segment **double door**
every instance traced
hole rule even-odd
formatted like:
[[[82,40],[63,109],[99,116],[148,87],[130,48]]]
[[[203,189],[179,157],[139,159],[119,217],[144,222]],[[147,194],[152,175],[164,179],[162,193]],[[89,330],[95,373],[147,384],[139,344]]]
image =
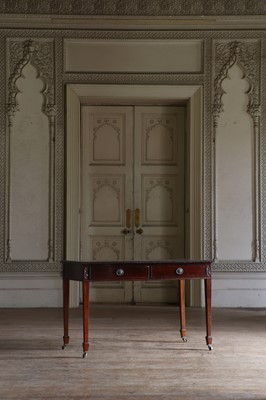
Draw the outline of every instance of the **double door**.
[[[81,115],[82,134],[81,141],[82,168],[81,239],[81,260],[88,261],[141,260],[184,259],[184,107],[138,106],[82,106]],[[91,302],[144,303],[177,303],[177,282],[157,282],[116,282],[91,284]]]

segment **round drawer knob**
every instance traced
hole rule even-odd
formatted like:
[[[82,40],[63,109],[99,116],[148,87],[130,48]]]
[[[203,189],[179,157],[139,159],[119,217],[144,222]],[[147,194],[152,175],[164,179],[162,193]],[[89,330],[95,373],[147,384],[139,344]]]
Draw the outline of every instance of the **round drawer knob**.
[[[120,268],[116,270],[116,274],[118,277],[122,277],[124,274],[124,270],[121,268]]]
[[[182,275],[184,273],[184,269],[180,267],[178,268],[177,268],[175,272],[176,272],[177,275]]]

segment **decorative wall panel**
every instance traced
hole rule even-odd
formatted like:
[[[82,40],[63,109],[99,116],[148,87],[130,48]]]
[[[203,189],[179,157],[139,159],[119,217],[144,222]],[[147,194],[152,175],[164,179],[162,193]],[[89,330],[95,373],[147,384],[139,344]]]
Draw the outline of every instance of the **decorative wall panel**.
[[[200,73],[202,70],[202,46],[203,44],[201,40],[159,40],[152,42],[145,40],[138,40],[133,38],[126,43],[122,40],[117,39],[113,40],[86,40],[82,39],[78,40],[69,39],[65,40],[65,70],[67,73],[71,72],[82,73],[83,71],[109,73],[113,72],[128,73],[158,73],[163,70],[166,73]]]
[[[9,171],[8,180],[8,192],[9,196],[7,222],[7,239],[6,258],[8,262],[18,260],[53,261],[54,257],[54,112],[54,83],[53,60],[54,46],[52,40],[37,41],[16,39],[8,39],[7,44],[7,52],[9,61],[8,72],[8,126],[9,134],[8,139],[9,157],[7,166]]]
[[[216,201],[215,224],[214,255],[217,260],[245,261],[250,260],[259,262],[261,257],[260,250],[260,213],[259,209],[260,199],[259,157],[260,97],[259,87],[260,67],[260,43],[256,41],[242,41],[224,42],[215,43],[216,59],[216,67],[214,101],[214,153],[215,159],[214,192]]]
[[[4,44],[7,37],[16,37],[15,41],[25,42],[30,38],[37,42],[51,42],[50,37],[55,41],[56,51],[56,76],[50,81],[56,88],[55,94],[58,107],[56,125],[55,162],[55,187],[54,198],[55,202],[54,225],[50,224],[49,232],[56,232],[54,244],[57,263],[28,261],[6,263],[8,251],[6,243],[9,234],[1,226],[1,271],[60,271],[60,261],[63,257],[64,233],[63,229],[64,223],[64,129],[65,110],[64,84],[71,83],[90,83],[119,85],[120,84],[135,84],[148,85],[153,84],[176,85],[180,84],[204,86],[204,116],[203,165],[204,169],[203,190],[204,194],[202,207],[204,211],[202,227],[204,239],[204,257],[212,257],[215,252],[215,228],[214,217],[216,209],[215,195],[213,191],[215,177],[213,173],[212,162],[215,157],[215,148],[212,148],[212,133],[216,130],[210,124],[212,114],[211,109],[211,98],[213,93],[213,99],[219,91],[216,85],[216,78],[220,73],[222,65],[229,58],[217,56],[215,48],[211,49],[211,42],[231,42],[233,37],[240,42],[249,42],[253,44],[262,45],[263,53],[255,52],[255,65],[265,73],[264,55],[266,51],[266,34],[264,30],[215,31],[206,29],[201,31],[166,30],[162,31],[121,31],[117,30],[107,31],[50,29],[50,30],[20,30],[14,29],[0,29],[1,65],[10,64]],[[89,73],[85,70],[81,73],[64,73],[63,63],[64,59],[64,51],[63,42],[65,38],[84,39],[104,39],[113,38],[126,40],[131,38],[138,39],[143,38],[151,40],[164,39],[201,39],[204,43],[204,73],[193,74],[165,73],[152,74],[148,73]],[[266,139],[262,130],[256,143],[257,161],[255,177],[256,182],[256,219],[258,223],[256,227],[257,237],[256,251],[262,262],[217,262],[213,270],[221,271],[265,271],[265,249],[266,233],[265,189],[264,180],[266,167],[262,160],[266,158]],[[237,1],[228,3],[226,8],[219,2],[204,2],[206,14],[213,8],[213,16],[218,11],[233,15],[265,15],[265,6],[264,2]],[[8,154],[8,149],[5,145],[8,138],[5,134],[5,117],[4,112],[0,114],[1,136],[1,171],[7,170],[5,176],[0,178],[1,206],[1,215],[5,218],[9,201],[8,195],[9,191],[8,174],[9,161],[5,164]],[[26,1],[18,5],[12,10],[10,1],[3,1],[0,6],[0,12],[19,12],[19,8],[27,14],[35,11],[44,12],[53,12],[60,14],[61,10],[66,10],[70,3],[64,2],[56,9],[52,1],[36,3]],[[251,88],[258,93],[260,103],[260,90],[262,94],[262,114],[254,128],[260,130],[260,119],[265,126],[265,107],[266,101],[263,81],[260,76],[260,70],[254,70],[252,58],[250,60],[251,70],[255,72]],[[1,110],[4,111],[5,99],[5,74],[0,77],[1,89]],[[156,6],[157,2],[150,2],[145,11],[151,15]],[[169,10],[179,6],[178,2],[173,1]],[[213,100],[214,107],[213,112],[215,117],[217,103]],[[127,2],[127,11],[134,4]],[[196,7],[197,2],[191,2],[191,7]],[[4,198],[6,184],[8,189]],[[85,6],[91,7],[92,1]],[[187,12],[188,6],[181,11]],[[255,122],[255,113],[252,118]],[[74,14],[72,10],[67,12]]]

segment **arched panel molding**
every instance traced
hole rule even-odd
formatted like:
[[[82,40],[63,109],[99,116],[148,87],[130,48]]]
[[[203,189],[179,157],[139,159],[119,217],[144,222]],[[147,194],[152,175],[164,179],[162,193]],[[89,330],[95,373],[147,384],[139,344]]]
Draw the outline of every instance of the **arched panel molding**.
[[[213,191],[213,257],[217,263],[224,271],[231,270],[230,264],[234,263],[234,269],[240,271],[246,268],[249,270],[261,270],[260,264],[262,259],[261,217],[260,203],[261,205],[261,180],[260,175],[261,171],[260,162],[260,126],[261,122],[260,75],[260,59],[261,55],[260,44],[259,40],[239,41],[238,40],[232,41],[221,40],[214,42],[215,61],[213,103],[213,148],[212,152],[213,156],[213,175],[212,179]],[[219,117],[224,110],[222,97],[224,96],[223,83],[228,76],[229,70],[236,64],[243,72],[243,76],[249,84],[250,88],[247,92],[248,102],[246,111],[251,117],[253,121],[254,149],[254,174],[253,178],[254,182],[254,221],[253,262],[257,264],[250,267],[249,262],[245,262],[241,260],[224,261],[219,259],[218,249],[217,206],[217,185],[216,178],[217,174],[216,165],[216,140],[218,129]]]

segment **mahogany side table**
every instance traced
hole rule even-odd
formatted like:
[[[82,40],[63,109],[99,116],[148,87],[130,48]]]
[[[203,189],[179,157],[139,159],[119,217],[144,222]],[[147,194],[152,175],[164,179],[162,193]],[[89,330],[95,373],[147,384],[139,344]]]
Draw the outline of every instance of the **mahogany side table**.
[[[208,260],[203,260],[199,261],[195,260],[163,260],[158,261],[110,261],[112,262],[91,261],[86,262],[80,261],[63,261],[63,309],[64,327],[63,346],[63,350],[69,342],[69,335],[68,331],[69,319],[69,280],[81,281],[83,286],[83,357],[86,357],[89,349],[89,286],[90,282],[108,281],[135,281],[178,280],[180,287],[179,293],[180,325],[180,332],[182,340],[186,343],[185,298],[185,280],[200,279],[204,279],[205,297],[206,327],[206,343],[209,350],[213,350],[211,331],[211,316],[212,312],[211,305],[211,273],[212,261]]]

